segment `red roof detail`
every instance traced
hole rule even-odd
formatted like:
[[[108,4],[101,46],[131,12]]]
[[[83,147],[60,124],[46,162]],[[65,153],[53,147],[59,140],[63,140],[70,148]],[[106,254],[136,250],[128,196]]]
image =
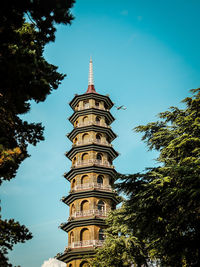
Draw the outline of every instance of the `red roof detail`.
[[[94,85],[88,85],[88,89],[87,89],[86,93],[94,93],[98,94],[95,89]]]

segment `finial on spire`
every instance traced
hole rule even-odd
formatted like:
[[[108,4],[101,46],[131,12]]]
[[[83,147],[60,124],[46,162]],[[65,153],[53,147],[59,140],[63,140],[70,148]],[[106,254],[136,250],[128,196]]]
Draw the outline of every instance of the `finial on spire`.
[[[89,68],[89,73],[88,84],[88,88],[86,93],[97,93],[95,90],[94,86],[93,71],[93,66],[92,57],[90,57]]]
[[[90,57],[89,70],[89,74],[88,85],[94,85],[93,74],[93,66],[92,57]]]

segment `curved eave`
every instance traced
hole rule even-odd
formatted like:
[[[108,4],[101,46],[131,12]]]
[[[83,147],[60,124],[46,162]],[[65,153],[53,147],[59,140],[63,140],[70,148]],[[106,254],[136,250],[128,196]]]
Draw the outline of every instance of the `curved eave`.
[[[90,247],[90,248],[71,249],[70,249],[67,251],[66,251],[60,255],[56,256],[56,260],[57,259],[67,264],[69,262],[73,260],[79,259],[83,259],[86,255],[90,256],[88,258],[92,257],[96,252],[94,247]]]
[[[106,226],[105,220],[104,219],[96,218],[92,217],[94,218],[89,217],[91,218],[76,220],[72,220],[61,226],[59,227],[64,231],[68,232],[70,231],[76,227],[79,227],[91,225],[95,225]]]
[[[72,130],[67,136],[72,142],[74,138],[75,138],[77,134],[86,132],[91,131],[99,132],[104,133],[106,133],[111,140],[111,142],[118,136],[113,132],[111,128],[101,126],[93,125],[89,125],[87,126],[81,127],[77,127]]]
[[[62,202],[63,202],[68,205],[69,205],[74,201],[78,199],[88,198],[90,197],[94,197],[101,198],[110,199],[116,203],[114,204],[118,204],[120,203],[118,199],[117,197],[116,199],[116,194],[112,192],[101,191],[95,190],[92,190],[88,191],[83,191],[69,194],[68,196],[64,197],[63,196]]]
[[[107,96],[104,95],[92,93],[84,93],[86,94],[79,95],[75,95],[75,97],[69,102],[69,106],[70,105],[72,109],[74,109],[76,105],[77,105],[79,101],[83,100],[94,99],[100,101],[104,101],[108,107],[108,109],[111,109],[114,104],[109,97],[109,96],[105,95]]]
[[[91,151],[104,152],[108,153],[110,157],[111,157],[113,161],[119,154],[118,152],[114,150],[114,148],[110,146],[106,146],[99,144],[90,144],[86,145],[78,146],[71,148],[72,149],[65,154],[70,160],[78,153],[81,152]]]
[[[77,168],[72,168],[69,172],[64,174],[64,177],[69,181],[74,178],[75,175],[88,173],[95,172],[93,173],[106,174],[111,175],[111,177],[114,177],[117,173],[115,169],[113,168],[106,168],[106,167],[91,165],[93,166],[89,166]]]
[[[109,111],[93,108],[88,108],[90,109],[86,109],[74,112],[72,115],[72,116],[69,117],[69,120],[73,125],[74,123],[79,116],[87,115],[92,114],[96,115],[103,116],[107,119],[109,124],[111,124],[115,119]]]

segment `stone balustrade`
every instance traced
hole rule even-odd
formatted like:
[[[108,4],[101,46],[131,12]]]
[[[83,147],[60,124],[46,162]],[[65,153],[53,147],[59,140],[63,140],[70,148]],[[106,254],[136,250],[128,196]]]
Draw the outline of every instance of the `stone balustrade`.
[[[76,211],[70,216],[73,218],[88,217],[93,216],[106,217],[108,214],[108,212],[104,210],[92,209],[88,210],[80,211]]]
[[[93,121],[90,121],[86,122],[80,122],[76,125],[74,125],[75,128],[80,127],[88,126],[92,125],[103,126],[101,127],[112,128],[110,126],[105,123]]]
[[[84,110],[91,108],[95,108],[96,109],[109,111],[109,109],[105,109],[105,107],[94,106],[88,105],[83,106],[85,107],[81,107],[75,108],[75,111],[79,111]]]
[[[75,162],[71,168],[81,167],[86,166],[94,165],[106,167],[113,168],[115,167],[107,161],[103,161],[95,159],[90,159],[92,160],[82,161]]]
[[[90,189],[92,188],[93,189],[100,189],[108,191],[112,191],[112,187],[110,185],[106,185],[99,183],[86,183],[84,184],[79,184],[75,186],[73,186],[75,187],[71,189],[74,191],[76,191]]]
[[[104,240],[83,240],[85,241],[80,241],[72,242],[71,245],[70,243],[68,247],[66,247],[66,250],[70,248],[72,248],[70,249],[76,248],[91,247],[102,246],[104,242]]]
[[[73,147],[78,146],[90,144],[95,143],[95,144],[99,144],[108,146],[112,146],[112,145],[108,143],[108,142],[104,140],[103,142],[103,140],[93,139],[87,139],[89,140],[82,141],[78,141],[72,145]]]

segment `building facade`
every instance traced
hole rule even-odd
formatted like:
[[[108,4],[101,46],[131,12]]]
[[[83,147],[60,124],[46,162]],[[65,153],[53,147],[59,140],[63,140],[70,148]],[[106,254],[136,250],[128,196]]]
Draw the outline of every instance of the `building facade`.
[[[102,95],[96,92],[93,80],[93,69],[92,60],[90,60],[89,69],[89,80],[87,92],[81,95],[76,95],[69,104],[74,112],[69,120],[73,125],[73,131],[67,135],[72,143],[72,147],[65,155],[73,162],[70,171],[63,176],[70,182],[71,188],[68,196],[62,198],[62,201],[69,206],[69,217],[67,222],[60,225],[60,228],[68,233],[68,245],[63,253],[57,254],[57,259],[66,263],[68,267],[83,267],[88,266],[86,258],[91,258],[94,254],[96,248],[102,246],[104,239],[105,220],[109,211],[115,209],[118,202],[116,194],[113,190],[114,179],[116,172],[112,162],[118,155],[111,143],[116,137],[110,126],[114,119],[110,111],[113,105],[113,103],[108,95]]]

